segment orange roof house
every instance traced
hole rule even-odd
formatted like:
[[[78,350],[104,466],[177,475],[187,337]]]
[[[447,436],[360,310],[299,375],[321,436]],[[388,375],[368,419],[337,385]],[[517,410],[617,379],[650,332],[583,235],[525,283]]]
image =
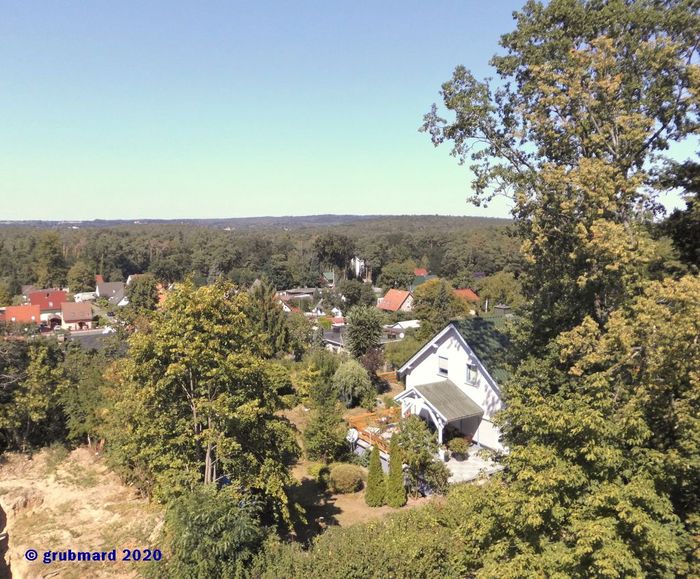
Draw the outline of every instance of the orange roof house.
[[[382,310],[391,312],[404,311],[411,311],[413,303],[413,297],[410,291],[395,289],[390,289],[383,298],[379,300],[377,307]]]
[[[67,301],[67,292],[60,290],[41,290],[37,291],[31,292],[28,295],[28,300],[32,305],[36,305],[40,307],[41,312],[57,312],[61,310],[61,304]]]
[[[424,268],[415,268],[414,271],[414,275],[417,277],[425,277],[429,275],[428,269]]]
[[[466,301],[471,302],[478,302],[480,299],[478,295],[470,288],[463,288],[454,290],[454,295],[459,298]]]
[[[40,324],[40,307],[37,305],[21,305],[19,306],[7,306],[5,309],[4,320],[6,323],[29,324]]]

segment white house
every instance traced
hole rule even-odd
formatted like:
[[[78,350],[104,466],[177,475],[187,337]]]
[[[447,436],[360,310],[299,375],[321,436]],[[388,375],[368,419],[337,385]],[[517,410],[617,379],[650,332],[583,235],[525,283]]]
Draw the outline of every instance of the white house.
[[[503,361],[503,355],[508,343],[505,335],[498,331],[493,321],[482,318],[471,318],[448,324],[405,363],[397,372],[400,379],[405,379],[405,390],[394,398],[401,403],[402,415],[418,415],[434,426],[441,444],[446,429],[454,429],[482,446],[496,450],[504,450],[500,440],[500,432],[493,422],[493,415],[503,407],[499,385],[507,376]]]

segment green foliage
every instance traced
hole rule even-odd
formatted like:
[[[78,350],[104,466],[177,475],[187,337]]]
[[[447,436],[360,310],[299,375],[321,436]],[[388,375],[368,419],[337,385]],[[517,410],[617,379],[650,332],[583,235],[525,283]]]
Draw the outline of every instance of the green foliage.
[[[435,458],[438,448],[437,440],[434,434],[430,432],[426,423],[417,416],[409,416],[401,421],[399,432],[392,437],[397,439],[397,444],[403,461],[407,466],[407,477],[408,487],[414,496],[418,495],[422,480],[437,492],[444,492],[447,482],[444,472],[441,471],[440,466],[444,469],[444,465]]]
[[[376,399],[376,390],[372,383],[366,370],[360,363],[354,360],[349,360],[340,364],[334,375],[332,384],[340,399],[344,403],[346,407],[351,407],[359,404],[366,408],[370,409],[374,407]]]
[[[183,578],[240,578],[248,576],[247,570],[254,555],[264,540],[266,533],[260,523],[260,507],[253,499],[239,497],[229,486],[217,491],[214,486],[205,486],[185,495],[169,504],[165,519],[164,538],[168,552],[164,560],[153,565],[150,569],[152,577]]]
[[[326,488],[329,482],[330,469],[326,463],[313,463],[309,465],[307,470],[308,474],[323,488]]]
[[[129,302],[128,306],[137,311],[151,311],[155,310],[158,304],[159,296],[156,278],[151,274],[142,274],[131,281],[131,282],[126,288],[126,296]]]
[[[684,210],[677,209],[671,214],[662,227],[663,231],[672,238],[674,245],[678,248],[682,261],[696,268],[700,268],[700,217],[700,204],[698,196],[700,192],[700,163],[693,161],[688,161],[682,164],[676,163],[670,163],[663,176],[662,184],[666,189],[681,188],[685,199],[686,206]]]
[[[436,106],[426,115],[424,127],[436,145],[451,140],[454,154],[460,161],[472,160],[474,202],[483,203],[502,193],[512,199],[525,262],[524,294],[532,302],[530,347],[545,347],[549,340],[579,324],[588,314],[600,324],[637,289],[655,247],[646,229],[639,226],[655,203],[652,174],[661,168],[660,152],[692,131],[697,117],[697,73],[693,59],[699,16],[692,4],[681,0],[660,3],[576,0],[550,3],[528,2],[516,16],[517,28],[500,39],[507,52],[492,59],[500,80],[496,89],[459,66],[442,90],[443,103],[455,116],[453,123],[440,117]]]
[[[83,260],[79,260],[72,265],[68,271],[67,276],[67,281],[68,287],[71,293],[87,292],[95,290],[95,277],[94,272],[88,263]]]
[[[353,243],[347,236],[331,232],[327,232],[318,236],[314,241],[314,250],[319,263],[324,266],[330,266],[338,269],[342,271],[346,271],[354,252]]]
[[[384,353],[385,359],[389,362],[396,368],[400,367],[413,355],[422,347],[425,341],[418,339],[413,331],[407,331],[403,340],[399,340],[388,342],[384,348]]]
[[[67,349],[63,366],[66,373],[67,382],[60,394],[60,402],[66,417],[66,424],[68,431],[68,439],[77,442],[87,442],[90,446],[93,440],[97,438],[102,424],[102,415],[105,409],[106,401],[104,396],[105,388],[105,382],[104,375],[108,362],[104,355],[95,351],[87,352],[78,346],[74,346]]]
[[[288,348],[294,357],[295,361],[300,361],[307,350],[311,347],[313,339],[313,326],[309,318],[301,313],[292,313],[287,316]]]
[[[40,237],[37,245],[35,249],[35,267],[36,283],[38,287],[45,288],[61,287],[65,284],[67,271],[64,259],[60,238],[55,232],[45,232]]]
[[[0,280],[0,306],[6,306],[12,304],[13,295],[11,289],[11,285],[6,281]]]
[[[524,302],[524,298],[522,294],[522,285],[512,272],[501,271],[482,279],[475,284],[481,299],[481,308],[486,309],[486,300],[488,300],[488,311],[492,310],[494,306],[501,304],[507,305],[514,309],[520,307]]]
[[[426,282],[417,287],[413,293],[414,297],[413,313],[421,322],[417,335],[418,339],[426,340],[430,338],[447,325],[453,319],[464,316],[467,312],[464,302],[455,296],[453,287],[444,280],[434,279]]]
[[[1,340],[0,345],[0,430],[2,436],[2,450],[9,448],[25,451],[33,446],[47,444],[53,441],[62,439],[64,432],[64,420],[59,404],[60,394],[65,385],[65,374],[62,366],[63,356],[56,342],[46,340],[27,342]]]
[[[378,447],[374,446],[370,454],[369,469],[365,494],[365,501],[368,506],[373,507],[377,507],[382,506],[385,502],[386,487],[384,474],[382,469],[380,457],[380,452]]]
[[[469,450],[469,445],[462,437],[457,437],[450,440],[447,445],[449,449],[453,454],[458,455],[463,458],[467,458]]]
[[[399,262],[392,262],[385,265],[382,269],[378,282],[381,287],[387,290],[391,288],[404,289],[409,289],[415,278],[415,270],[416,266],[414,261],[410,260]]]
[[[383,318],[381,313],[377,308],[370,306],[355,306],[349,312],[346,320],[347,326],[347,336],[348,348],[354,357],[359,358],[364,355],[370,350],[379,347],[382,332]]]
[[[309,422],[303,434],[305,453],[310,460],[321,460],[326,464],[339,458],[347,449],[345,438],[346,428],[343,422],[340,407],[335,396],[331,396],[315,402],[312,408]]]
[[[343,494],[351,493],[359,491],[362,487],[363,483],[363,472],[361,468],[355,465],[342,463],[331,467],[329,477],[329,486],[332,491],[336,493]]]
[[[345,297],[344,308],[351,308],[357,305],[370,306],[376,305],[376,298],[374,292],[370,283],[364,283],[358,280],[344,280],[338,284],[337,289],[338,293]]]
[[[159,499],[169,499],[226,476],[234,488],[243,488],[261,497],[267,509],[279,519],[289,520],[288,500],[285,489],[292,482],[287,465],[298,455],[293,431],[287,421],[274,413],[282,407],[275,386],[270,383],[268,364],[263,357],[268,352],[264,338],[246,315],[250,307],[249,295],[224,282],[219,282],[213,286],[196,288],[190,283],[179,285],[172,291],[164,307],[155,313],[148,332],[136,332],[129,339],[128,357],[119,363],[116,385],[108,391],[112,407],[107,418],[106,432],[112,461],[126,477]]]
[[[289,333],[286,315],[276,297],[276,289],[269,281],[263,280],[251,288],[250,293],[251,298],[248,313],[253,323],[264,337],[271,355],[277,355],[287,352],[289,347]]]
[[[659,256],[668,255],[664,240],[651,237],[655,174],[663,169],[661,154],[672,141],[681,141],[697,127],[698,77],[695,57],[700,15],[692,2],[592,2],[581,0],[569,2],[528,2],[516,16],[517,29],[501,38],[507,54],[492,59],[501,80],[496,91],[460,67],[443,87],[444,106],[456,113],[454,123],[440,118],[435,107],[424,124],[436,144],[451,139],[455,156],[473,161],[475,201],[489,201],[496,193],[511,196],[524,258],[522,288],[527,304],[516,338],[517,373],[503,388],[508,405],[500,418],[509,447],[502,491],[491,498],[510,511],[491,535],[481,574],[580,576],[671,576],[697,573],[691,538],[697,506],[689,496],[698,490],[678,478],[678,464],[695,480],[696,448],[684,435],[698,436],[687,415],[695,411],[694,379],[698,357],[691,337],[699,328],[686,320],[699,318],[687,296],[698,295],[697,278],[648,282],[678,268],[658,265]],[[505,272],[497,276],[504,287],[481,288],[483,297],[501,300],[511,280]]]
[[[407,495],[404,480],[402,453],[398,443],[398,437],[392,436],[390,447],[389,472],[386,482],[386,504],[394,508],[399,508],[405,505],[407,500]]]

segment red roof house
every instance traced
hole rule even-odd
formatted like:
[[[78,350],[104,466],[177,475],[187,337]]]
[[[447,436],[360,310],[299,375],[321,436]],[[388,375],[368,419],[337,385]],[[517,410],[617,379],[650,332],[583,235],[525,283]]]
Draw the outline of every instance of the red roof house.
[[[413,297],[410,291],[395,289],[390,289],[378,303],[377,306],[381,310],[394,312],[399,311],[411,311],[413,303]]]
[[[7,323],[30,324],[40,324],[40,309],[38,305],[21,305],[19,306],[9,306],[5,307],[4,320]]]
[[[471,302],[478,302],[480,299],[478,295],[470,288],[463,288],[454,290],[454,295],[459,298],[466,301]]]
[[[28,299],[31,304],[39,306],[42,313],[45,312],[57,312],[61,310],[61,304],[67,301],[67,292],[60,290],[41,290],[28,293]]]
[[[414,275],[417,277],[425,277],[429,275],[428,269],[424,268],[415,268],[414,271]]]

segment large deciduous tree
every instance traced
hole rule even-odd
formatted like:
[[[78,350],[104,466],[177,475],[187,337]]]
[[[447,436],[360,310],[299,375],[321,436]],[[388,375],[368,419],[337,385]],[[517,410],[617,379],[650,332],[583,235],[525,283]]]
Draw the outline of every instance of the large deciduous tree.
[[[137,311],[142,312],[152,311],[156,309],[159,300],[158,285],[154,275],[147,273],[134,278],[126,289],[126,295],[128,299],[130,307]]]
[[[270,355],[278,355],[286,352],[289,345],[289,333],[286,315],[277,296],[277,292],[274,286],[268,280],[264,279],[254,284],[250,291],[250,300],[249,315],[254,324],[265,338],[268,346]]]
[[[653,189],[654,173],[662,169],[660,155],[672,141],[679,141],[698,128],[698,47],[700,12],[696,2],[681,0],[553,0],[547,4],[530,0],[516,16],[517,28],[500,40],[507,53],[491,60],[501,80],[497,85],[481,82],[461,66],[443,87],[444,104],[455,116],[448,122],[433,107],[424,125],[436,144],[449,140],[459,161],[472,160],[474,202],[484,202],[499,194],[511,197],[524,258],[523,289],[528,303],[517,341],[517,372],[504,388],[507,407],[500,419],[510,448],[499,505],[510,512],[496,527],[482,570],[484,574],[518,575],[527,569],[538,574],[575,576],[696,575],[698,507],[691,497],[698,490],[677,474],[681,470],[694,479],[700,454],[686,436],[695,436],[698,394],[697,325],[685,317],[697,318],[698,278],[649,282],[664,272],[655,265],[664,250],[651,234],[651,218],[660,207]]]
[[[354,244],[347,236],[331,232],[327,232],[317,237],[314,241],[314,250],[319,263],[323,266],[332,267],[344,273],[346,271],[354,253]]]
[[[265,357],[267,351],[265,337],[247,315],[250,307],[250,296],[224,281],[208,287],[196,288],[188,282],[174,288],[162,310],[155,313],[148,330],[134,333],[129,340],[129,353],[118,369],[118,381],[112,392],[114,403],[107,430],[114,460],[125,473],[158,498],[168,498],[205,484],[227,482],[242,492],[259,496],[278,518],[289,518],[286,487],[291,481],[287,464],[298,453],[292,429],[286,420],[274,414],[282,406]]]
[[[57,234],[53,232],[47,232],[42,235],[35,249],[35,266],[36,284],[42,288],[62,287],[66,281],[66,267],[61,240]]]
[[[75,293],[93,291],[95,290],[95,276],[94,271],[90,265],[84,260],[78,260],[69,268],[67,275],[67,282],[70,292]]]
[[[367,408],[373,408],[375,404],[376,391],[365,368],[358,362],[354,360],[350,360],[341,363],[333,377],[333,385],[337,394],[346,407],[350,407],[359,404]]]
[[[383,318],[381,312],[374,307],[370,306],[356,306],[350,310],[347,316],[347,334],[348,348],[352,354],[357,358],[363,356],[373,349],[379,347],[381,338]]]
[[[467,311],[465,303],[456,296],[453,287],[444,280],[434,279],[426,282],[417,287],[413,293],[414,299],[413,312],[422,324],[417,334],[420,339],[429,339],[448,324],[451,320],[466,315]]]
[[[530,0],[516,16],[517,28],[500,40],[507,53],[491,60],[501,80],[496,86],[477,79],[462,66],[442,88],[444,107],[454,115],[452,121],[441,117],[436,106],[426,115],[424,127],[436,145],[451,140],[454,154],[461,162],[472,160],[474,202],[482,203],[501,193],[512,198],[526,265],[525,292],[533,301],[532,345],[543,345],[560,331],[573,328],[588,314],[600,324],[632,292],[639,291],[639,283],[653,250],[653,243],[638,222],[644,211],[654,211],[658,206],[647,184],[654,155],[696,127],[697,99],[693,91],[698,82],[696,58],[699,16],[692,3],[682,0],[625,2],[621,0],[555,0],[546,5]]]

